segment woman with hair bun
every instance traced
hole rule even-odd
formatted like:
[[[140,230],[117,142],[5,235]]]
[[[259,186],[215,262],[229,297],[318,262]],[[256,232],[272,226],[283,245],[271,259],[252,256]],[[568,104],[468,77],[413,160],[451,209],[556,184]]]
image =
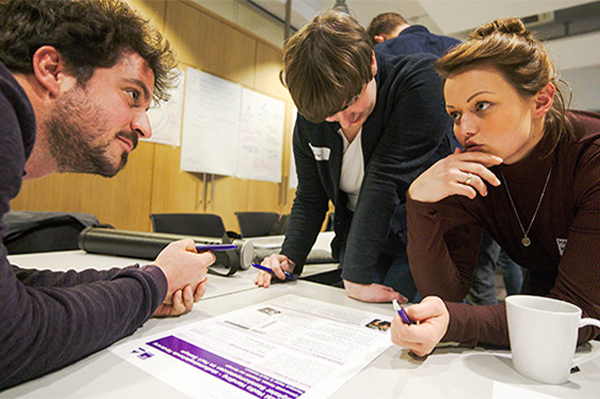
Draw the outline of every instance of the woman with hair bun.
[[[583,310],[583,317],[600,317],[600,114],[569,110],[558,85],[558,74],[544,47],[517,18],[507,18],[483,25],[474,31],[468,40],[437,61],[434,67],[443,77],[447,111],[454,121],[454,133],[464,148],[436,163],[417,178],[409,188],[407,198],[408,230],[408,251],[411,270],[424,301],[407,309],[409,316],[421,323],[406,326],[397,316],[392,323],[392,341],[421,356],[429,354],[439,342],[458,342],[471,345],[484,344],[508,346],[508,333],[504,304],[492,306],[470,306],[461,302],[470,289],[482,229],[487,230],[515,261],[527,269],[522,293],[552,297],[575,304]],[[585,327],[579,330],[579,344],[591,340],[600,333],[597,327]]]

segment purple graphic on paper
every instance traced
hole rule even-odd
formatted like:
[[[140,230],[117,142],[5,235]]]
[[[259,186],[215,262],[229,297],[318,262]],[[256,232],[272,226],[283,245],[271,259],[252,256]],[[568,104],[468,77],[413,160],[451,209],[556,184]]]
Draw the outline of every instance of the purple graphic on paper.
[[[155,355],[151,353],[140,347],[140,348],[137,349],[132,351],[132,353],[137,355],[137,357],[143,360],[145,360],[153,357]]]
[[[202,371],[207,373],[256,397],[266,399],[291,399],[300,397],[306,391],[302,390],[236,363],[189,343],[174,336],[169,336],[147,343],[147,344]]]

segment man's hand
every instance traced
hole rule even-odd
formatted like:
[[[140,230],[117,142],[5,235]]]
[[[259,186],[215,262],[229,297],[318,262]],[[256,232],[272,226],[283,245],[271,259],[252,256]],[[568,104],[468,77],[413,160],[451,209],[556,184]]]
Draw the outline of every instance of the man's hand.
[[[408,299],[388,286],[373,283],[367,285],[354,283],[347,280],[343,280],[346,293],[348,297],[365,302],[390,302],[394,299],[398,300],[401,303],[407,303]]]
[[[182,310],[182,306],[186,308],[190,298],[196,299],[200,293],[203,295],[205,288],[205,283],[203,288],[199,287],[201,283],[205,281],[208,268],[215,260],[215,256],[211,252],[197,253],[194,241],[190,239],[186,239],[171,243],[160,253],[154,263],[157,266],[163,271],[166,277],[168,285],[168,289],[163,306],[166,305],[175,305],[175,300],[179,299],[178,308]],[[190,291],[186,294],[186,286],[190,286]],[[174,299],[174,295],[179,291],[178,297]]]
[[[157,308],[153,315],[155,317],[164,317],[177,316],[190,311],[193,307],[194,303],[196,303],[202,298],[206,291],[207,279],[206,279],[197,286],[195,293],[188,284],[183,290],[179,290],[174,293],[170,299],[170,304],[165,302]]]
[[[406,325],[397,315],[392,321],[391,332],[391,339],[394,344],[399,345],[408,349],[418,356],[425,356],[431,353],[447,332],[450,320],[450,316],[446,306],[440,298],[435,296],[430,296],[423,299],[419,304],[406,307],[405,309],[409,317],[418,324]]]

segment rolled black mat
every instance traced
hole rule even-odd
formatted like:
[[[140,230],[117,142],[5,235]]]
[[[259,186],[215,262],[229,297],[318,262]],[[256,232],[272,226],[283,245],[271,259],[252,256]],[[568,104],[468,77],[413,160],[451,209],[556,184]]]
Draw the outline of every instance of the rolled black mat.
[[[198,244],[221,244],[222,240],[216,238],[191,236],[172,234],[129,231],[97,227],[87,227],[80,233],[78,241],[79,248],[90,253],[120,256],[142,259],[154,260],[158,255],[169,243],[186,238],[190,238]],[[251,242],[236,239],[233,244],[237,245],[238,249],[225,251],[215,251],[216,260],[209,270],[216,274],[225,275],[233,275],[239,268],[247,269],[252,261],[253,247]]]

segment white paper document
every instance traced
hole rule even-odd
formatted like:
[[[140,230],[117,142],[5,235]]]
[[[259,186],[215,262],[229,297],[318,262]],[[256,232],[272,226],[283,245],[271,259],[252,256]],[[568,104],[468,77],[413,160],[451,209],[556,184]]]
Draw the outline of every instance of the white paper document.
[[[388,329],[392,315],[384,316],[293,295],[286,295],[267,302],[254,305],[213,318],[193,323],[164,333],[158,336],[131,341],[112,347],[112,352],[193,398],[263,398],[268,399],[303,398],[323,398],[332,394],[391,345]]]

